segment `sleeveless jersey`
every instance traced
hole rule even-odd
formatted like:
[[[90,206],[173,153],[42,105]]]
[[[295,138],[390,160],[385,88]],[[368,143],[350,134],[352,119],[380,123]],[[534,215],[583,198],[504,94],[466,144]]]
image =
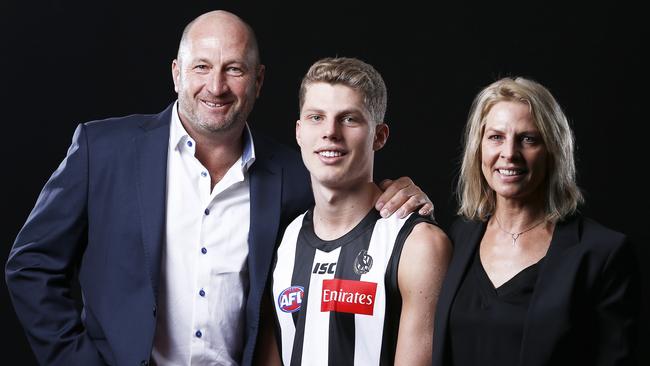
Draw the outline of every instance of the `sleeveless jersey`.
[[[315,235],[311,210],[295,219],[287,228],[275,257],[272,282],[273,299],[276,318],[276,337],[279,341],[280,353],[284,365],[392,365],[394,360],[402,301],[397,284],[397,271],[403,244],[415,225],[420,222],[434,223],[430,218],[412,214],[404,219],[398,219],[395,214],[385,220],[373,208],[361,222],[345,235],[332,241],[321,240]]]

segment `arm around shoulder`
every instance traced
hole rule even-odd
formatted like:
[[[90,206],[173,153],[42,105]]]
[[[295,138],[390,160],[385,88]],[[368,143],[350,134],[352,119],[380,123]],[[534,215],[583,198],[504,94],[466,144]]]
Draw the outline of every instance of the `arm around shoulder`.
[[[414,228],[404,243],[398,269],[398,284],[402,299],[402,307],[396,353],[395,364],[412,365],[431,365],[434,313],[440,290],[451,257],[452,249],[450,240],[444,232],[436,226],[428,223],[419,223]]]

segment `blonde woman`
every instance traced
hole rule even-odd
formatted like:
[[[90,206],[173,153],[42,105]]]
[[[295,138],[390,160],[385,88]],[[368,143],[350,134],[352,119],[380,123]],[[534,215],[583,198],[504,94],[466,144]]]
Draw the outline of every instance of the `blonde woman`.
[[[475,98],[465,130],[463,159],[458,186],[459,218],[450,231],[455,250],[441,293],[435,319],[433,365],[608,365],[633,364],[639,293],[633,252],[625,236],[576,213],[583,198],[575,182],[574,141],[567,119],[557,102],[546,88],[536,82],[522,78],[504,78],[486,87]]]

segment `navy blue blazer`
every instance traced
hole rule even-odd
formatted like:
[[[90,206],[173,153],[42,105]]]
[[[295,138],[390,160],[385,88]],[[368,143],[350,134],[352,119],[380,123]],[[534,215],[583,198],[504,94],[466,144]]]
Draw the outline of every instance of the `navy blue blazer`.
[[[611,230],[589,219],[577,215],[556,225],[548,251],[539,273],[534,292],[530,301],[521,344],[513,345],[514,350],[520,349],[520,366],[578,365],[633,365],[635,361],[636,331],[640,301],[639,280],[633,249],[623,234]],[[455,295],[469,267],[485,231],[486,223],[457,219],[450,231],[450,237],[454,245],[454,252],[441,291],[435,316],[433,348],[433,366],[450,365],[449,318]]]
[[[16,312],[38,361],[48,365],[146,365],[150,357],[154,337],[162,245],[164,241],[165,223],[167,158],[172,105],[158,115],[135,115],[85,123],[78,126],[66,157],[43,188],[34,208],[16,239],[6,265],[6,280]],[[257,159],[249,170],[251,209],[248,262],[250,286],[246,308],[245,346],[242,363],[251,364],[259,325],[260,304],[277,239],[289,222],[313,204],[309,176],[297,152],[253,133]],[[84,301],[81,309],[74,299],[76,275]]]

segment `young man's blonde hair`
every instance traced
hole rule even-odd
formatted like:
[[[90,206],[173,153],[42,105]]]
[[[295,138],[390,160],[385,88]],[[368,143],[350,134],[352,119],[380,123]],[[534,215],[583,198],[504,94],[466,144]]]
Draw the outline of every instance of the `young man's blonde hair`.
[[[338,58],[326,58],[319,60],[313,64],[303,78],[300,88],[299,95],[299,109],[302,109],[306,92],[306,87],[311,84],[321,82],[334,85],[338,84],[347,86],[360,92],[363,97],[364,104],[369,112],[371,117],[376,124],[383,123],[387,106],[387,90],[383,79],[377,70],[372,66],[356,58],[336,57]]]

